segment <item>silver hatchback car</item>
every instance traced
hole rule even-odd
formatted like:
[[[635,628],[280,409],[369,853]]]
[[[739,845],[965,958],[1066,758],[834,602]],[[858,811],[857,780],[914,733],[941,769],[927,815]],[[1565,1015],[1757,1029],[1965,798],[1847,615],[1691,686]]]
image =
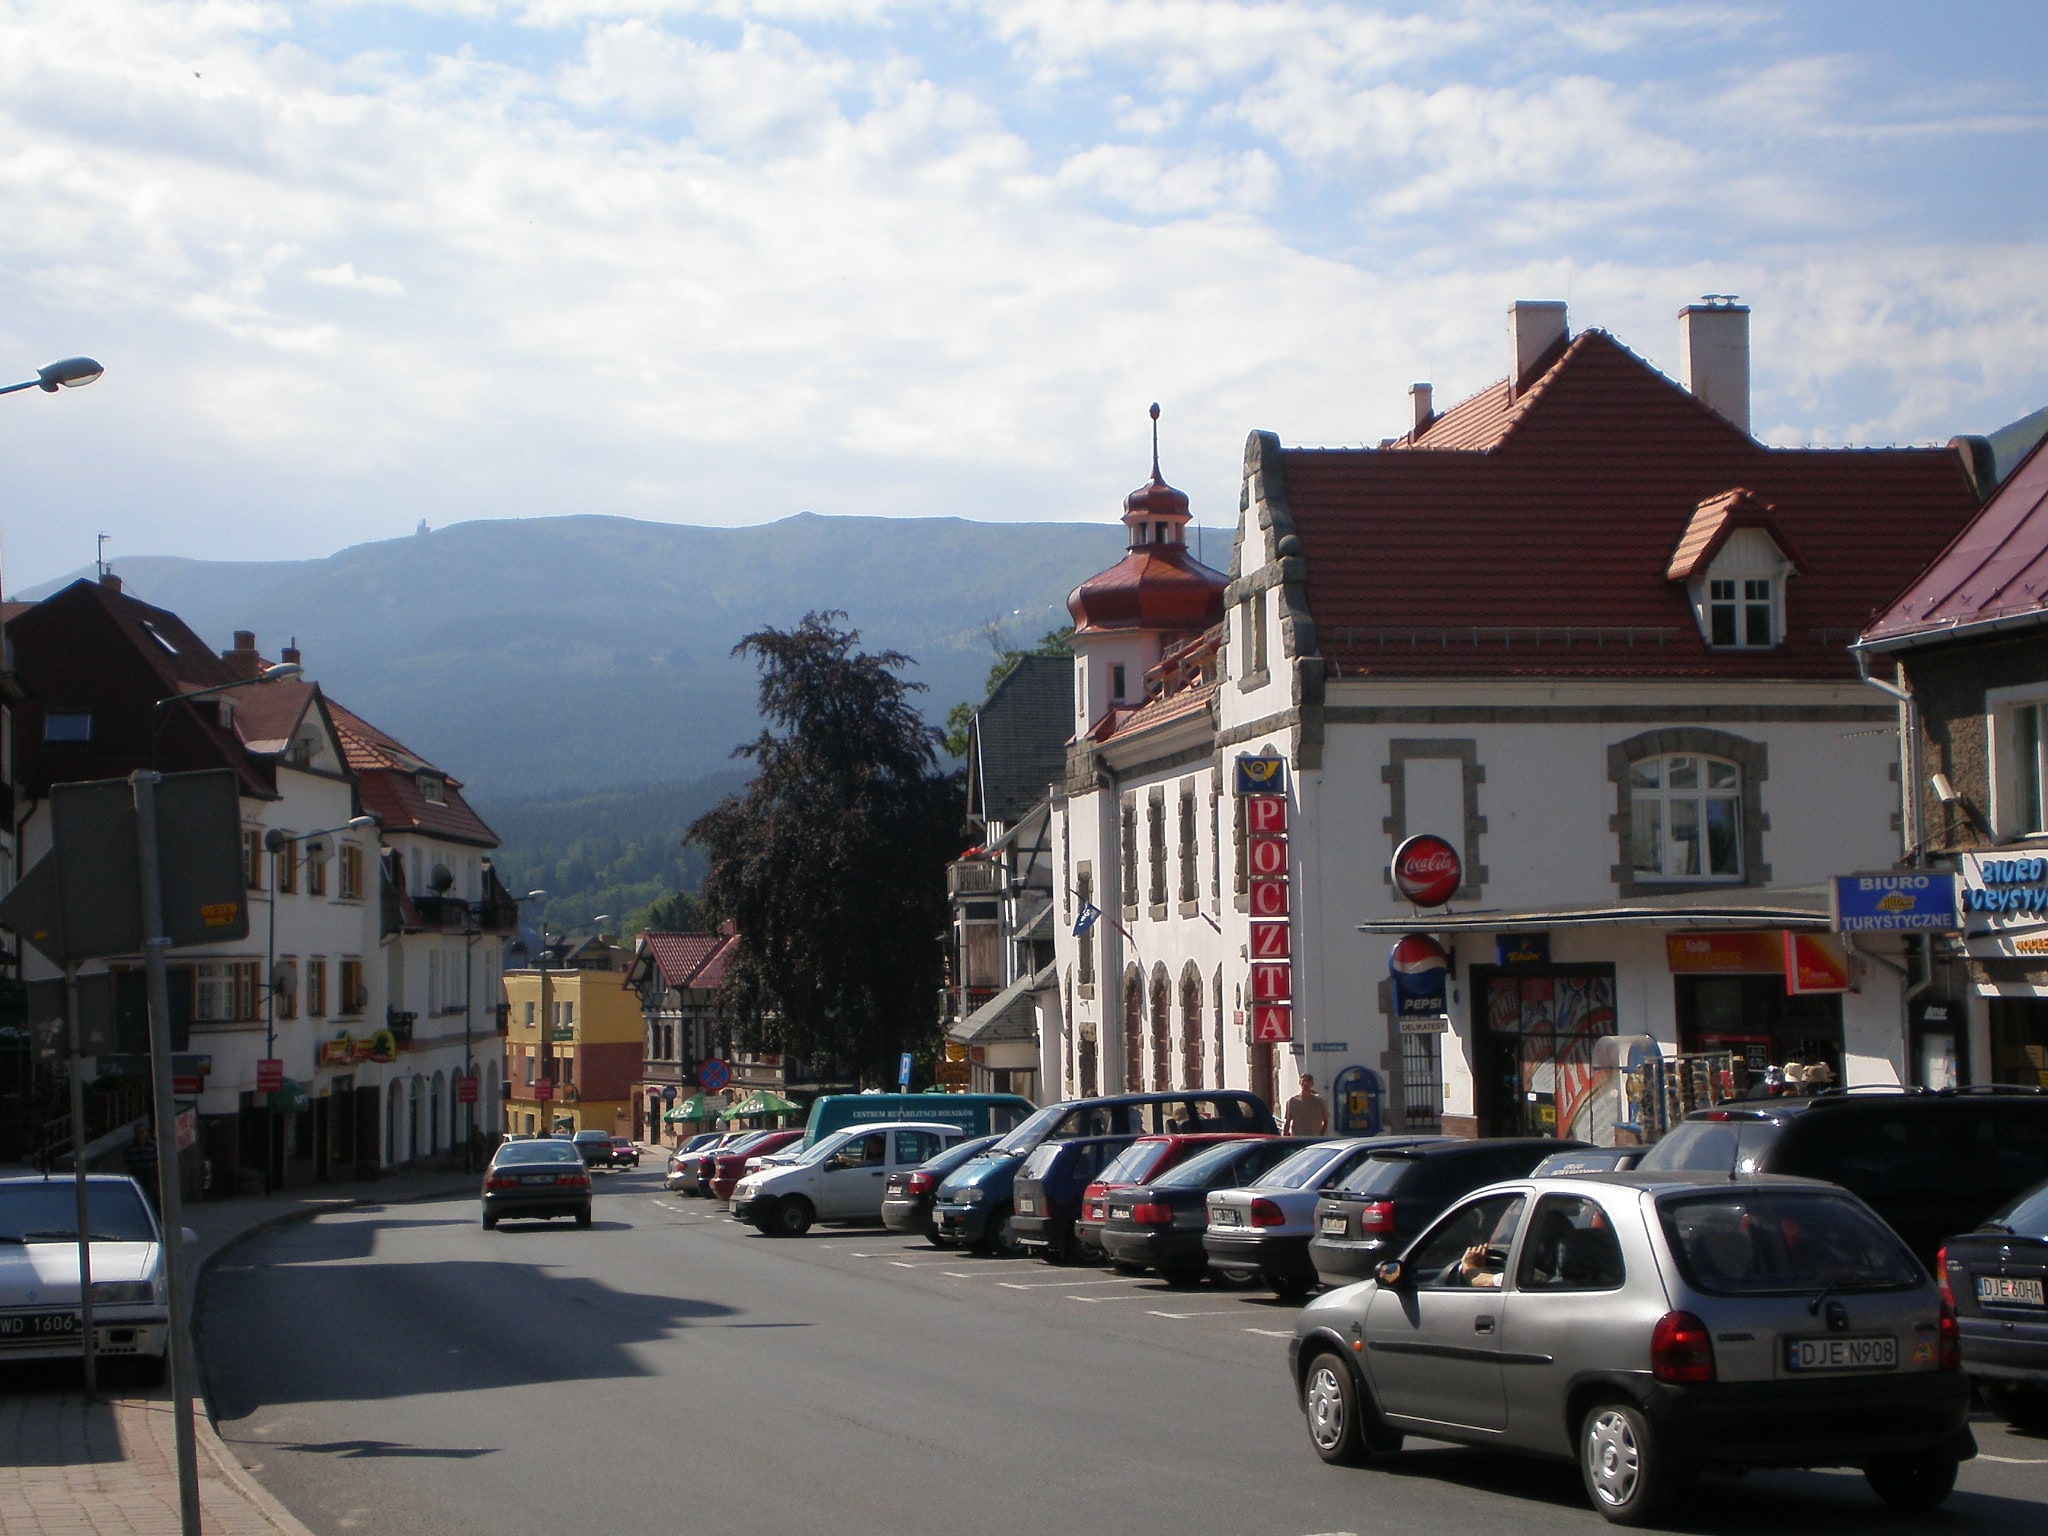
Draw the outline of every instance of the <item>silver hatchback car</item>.
[[[1290,1347],[1290,1366],[1315,1450],[1325,1461],[1358,1464],[1398,1450],[1406,1433],[1577,1461],[1594,1508],[1617,1524],[1652,1520],[1698,1471],[1775,1467],[1858,1466],[1878,1496],[1896,1507],[1929,1508],[1951,1491],[1960,1461],[1975,1455],[1955,1317],[1907,1246],[1857,1197],[1826,1182],[1789,1178],[1708,1181],[1692,1174],[1623,1172],[1498,1183],[1460,1200],[1372,1279],[1321,1296],[1302,1311]]]

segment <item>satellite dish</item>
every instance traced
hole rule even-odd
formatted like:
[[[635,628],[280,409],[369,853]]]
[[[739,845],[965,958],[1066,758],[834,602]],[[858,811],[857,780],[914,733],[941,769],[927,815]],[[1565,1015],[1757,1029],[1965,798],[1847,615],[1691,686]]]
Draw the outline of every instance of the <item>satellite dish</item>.
[[[279,960],[271,968],[270,985],[272,993],[282,999],[289,999],[295,996],[298,983],[297,964],[290,960]]]
[[[455,878],[451,870],[444,864],[437,864],[433,868],[429,876],[429,887],[435,894],[444,894],[453,886]]]

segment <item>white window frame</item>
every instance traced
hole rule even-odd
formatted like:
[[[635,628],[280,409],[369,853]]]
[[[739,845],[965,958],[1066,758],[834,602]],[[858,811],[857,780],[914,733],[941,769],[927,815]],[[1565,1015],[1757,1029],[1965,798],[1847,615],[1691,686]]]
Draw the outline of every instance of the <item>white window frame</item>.
[[[1786,584],[1794,568],[1767,532],[1757,528],[1736,529],[1706,569],[1695,574],[1688,583],[1690,598],[1702,639],[1715,651],[1757,651],[1775,649],[1784,644]],[[1729,613],[1735,637],[1730,641],[1716,640],[1714,622],[1717,610]],[[1768,627],[1768,638],[1761,641],[1752,638],[1750,622],[1760,614]]]
[[[1744,879],[1743,768],[1739,762],[1702,752],[1671,752],[1643,758],[1629,764],[1630,866],[1633,880],[1639,884],[1738,884]],[[1707,832],[1711,817],[1708,805],[1725,803],[1733,814],[1729,842],[1733,868],[1710,869],[1712,844]],[[1699,855],[1701,868],[1691,872],[1673,866],[1682,843],[1672,837],[1673,806],[1690,806],[1694,809],[1692,845]],[[1658,865],[1652,869],[1641,862],[1645,814],[1654,812]],[[1674,787],[1670,782],[1675,764],[1694,764],[1695,785]],[[1711,783],[1713,767],[1727,770],[1729,781],[1719,784]],[[1657,783],[1644,784],[1642,774],[1654,768]]]
[[[2038,836],[2048,831],[2048,680],[1985,691],[1991,805],[1987,809],[1997,836],[2002,839]],[[2030,763],[2026,762],[2028,742],[2021,720],[2022,711],[2031,713],[2034,724]]]

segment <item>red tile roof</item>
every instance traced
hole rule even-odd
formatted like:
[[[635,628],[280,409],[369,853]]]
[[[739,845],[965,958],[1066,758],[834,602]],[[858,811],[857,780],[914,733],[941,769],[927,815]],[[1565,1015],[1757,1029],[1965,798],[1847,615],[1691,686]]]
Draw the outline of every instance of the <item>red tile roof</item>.
[[[330,699],[326,703],[348,766],[357,777],[363,810],[379,818],[386,832],[411,831],[490,848],[498,847],[498,837],[467,804],[459,783],[385,733]],[[422,769],[443,779],[444,804],[427,800],[419,783]]]
[[[1711,564],[1732,533],[1743,528],[1755,528],[1769,535],[1798,575],[1801,566],[1775,516],[1776,509],[1745,488],[1736,488],[1700,502],[1666,570],[1667,581],[1689,581],[1695,572]]]
[[[721,985],[737,940],[729,927],[714,933],[645,931],[640,936],[641,951],[652,958],[665,984],[679,990],[687,988],[714,989]]]
[[[1687,676],[1823,678],[1855,675],[1846,646],[1880,606],[1901,590],[1977,509],[1960,457],[1949,449],[1793,450],[1762,447],[1601,331],[1578,336],[1536,382],[1510,402],[1503,383],[1446,413],[1417,443],[1373,450],[1281,450],[1281,469],[1294,524],[1307,556],[1308,598],[1321,652],[1344,674],[1464,676]],[[1771,507],[1775,526],[1797,543],[1801,574],[1787,583],[1785,643],[1771,651],[1711,650],[1701,637],[1684,589],[1666,574],[1702,503],[1743,487]],[[1420,451],[1446,429],[1462,446],[1456,451]]]
[[[1881,647],[1918,639],[1937,640],[1974,626],[2013,625],[2035,620],[2048,622],[2048,449],[2037,445],[1974,519],[1890,608],[1864,633],[1864,644]]]

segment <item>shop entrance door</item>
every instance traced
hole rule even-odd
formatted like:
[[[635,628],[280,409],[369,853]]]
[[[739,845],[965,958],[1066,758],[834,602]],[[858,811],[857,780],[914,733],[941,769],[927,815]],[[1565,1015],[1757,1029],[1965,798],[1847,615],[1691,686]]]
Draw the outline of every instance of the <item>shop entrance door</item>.
[[[2048,1000],[1995,998],[1989,1000],[1992,1079],[1995,1083],[2048,1088]]]
[[[1592,1060],[1595,1040],[1616,1034],[1614,970],[1611,966],[1551,967],[1509,971],[1476,965],[1472,970],[1475,1005],[1475,1093],[1481,1135],[1583,1137],[1595,1079]]]

